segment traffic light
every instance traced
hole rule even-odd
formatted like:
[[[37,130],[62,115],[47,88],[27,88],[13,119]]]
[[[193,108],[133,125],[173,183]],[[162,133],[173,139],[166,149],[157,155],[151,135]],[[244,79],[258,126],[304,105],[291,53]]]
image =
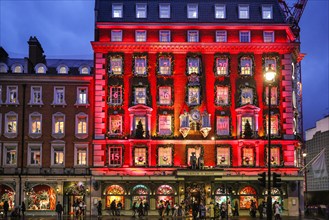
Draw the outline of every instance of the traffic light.
[[[260,185],[264,187],[266,186],[266,172],[262,172],[264,173],[259,173],[258,176],[259,176],[258,180]]]
[[[273,173],[273,187],[281,187],[282,184],[281,179],[281,174],[275,173]]]

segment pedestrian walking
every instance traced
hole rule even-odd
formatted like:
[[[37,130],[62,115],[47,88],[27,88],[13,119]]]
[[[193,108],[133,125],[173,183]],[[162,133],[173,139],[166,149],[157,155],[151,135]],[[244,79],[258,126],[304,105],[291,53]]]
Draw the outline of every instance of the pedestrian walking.
[[[120,216],[121,213],[120,213],[123,205],[122,205],[121,201],[118,201],[117,205],[116,214],[118,216]]]
[[[239,208],[238,203],[239,202],[235,201],[233,213],[233,216],[239,216]]]
[[[58,219],[61,219],[62,217],[63,208],[59,201],[58,202],[56,206],[56,210]]]
[[[9,204],[8,201],[5,201],[3,206],[4,212],[5,217],[7,217],[9,208]]]
[[[113,200],[110,205],[110,209],[113,217],[114,216],[116,215],[116,200]]]
[[[102,215],[102,203],[103,202],[99,201],[97,206],[98,216],[99,217],[103,216]]]
[[[21,206],[22,216],[24,217],[25,216],[26,206],[24,201],[23,201]]]

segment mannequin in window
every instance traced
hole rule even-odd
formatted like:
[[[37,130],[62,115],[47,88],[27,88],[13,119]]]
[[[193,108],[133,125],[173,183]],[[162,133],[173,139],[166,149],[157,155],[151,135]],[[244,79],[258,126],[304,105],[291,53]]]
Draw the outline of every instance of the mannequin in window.
[[[196,157],[195,152],[190,153],[192,154],[190,157],[191,170],[192,169],[196,169],[197,158]]]
[[[140,139],[144,138],[143,137],[144,132],[143,128],[143,124],[142,124],[141,120],[139,120],[137,125],[135,138]]]
[[[198,168],[200,169],[204,169],[204,161],[203,156],[200,156],[198,159]]]

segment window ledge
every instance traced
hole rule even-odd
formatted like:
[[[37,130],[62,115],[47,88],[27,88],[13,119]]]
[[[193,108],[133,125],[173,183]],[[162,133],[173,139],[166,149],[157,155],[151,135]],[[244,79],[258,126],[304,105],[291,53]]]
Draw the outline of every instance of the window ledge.
[[[76,132],[75,136],[79,139],[84,139],[88,137],[88,133],[84,134],[77,134]]]
[[[5,102],[7,103],[3,103],[7,106],[16,106],[16,108],[19,104],[19,102],[15,103]]]
[[[33,138],[34,139],[40,138],[42,135],[42,133],[29,133],[29,137]]]
[[[17,137],[17,133],[9,133],[5,132],[3,135],[7,138],[16,138]]]
[[[60,139],[65,137],[65,134],[63,133],[58,133],[60,134],[56,133],[52,133],[52,137],[56,139]]]
[[[40,106],[40,107],[44,105],[44,103],[43,102],[37,103],[29,102],[28,105],[33,106]]]
[[[55,103],[50,104],[54,107],[59,106],[63,106],[63,108],[67,105],[65,101],[64,103],[61,104]]]
[[[84,104],[76,103],[75,102],[74,106],[79,107],[85,107],[87,108],[91,105],[88,103]]]

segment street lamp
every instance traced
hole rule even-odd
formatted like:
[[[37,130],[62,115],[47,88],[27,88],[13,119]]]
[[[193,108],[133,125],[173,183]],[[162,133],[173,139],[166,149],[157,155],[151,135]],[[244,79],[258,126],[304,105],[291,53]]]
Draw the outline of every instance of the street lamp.
[[[304,188],[305,186],[304,191],[304,206],[307,205],[307,169],[304,169]],[[303,161],[303,165],[305,168],[306,164],[306,159],[307,153],[305,152],[302,153]]]
[[[271,187],[271,88],[272,84],[275,80],[276,74],[277,73],[273,70],[271,65],[270,64],[268,68],[265,72],[264,76],[265,80],[268,84],[268,160],[267,158],[268,166],[268,178],[267,207],[267,219],[270,220],[272,219],[272,206]]]

